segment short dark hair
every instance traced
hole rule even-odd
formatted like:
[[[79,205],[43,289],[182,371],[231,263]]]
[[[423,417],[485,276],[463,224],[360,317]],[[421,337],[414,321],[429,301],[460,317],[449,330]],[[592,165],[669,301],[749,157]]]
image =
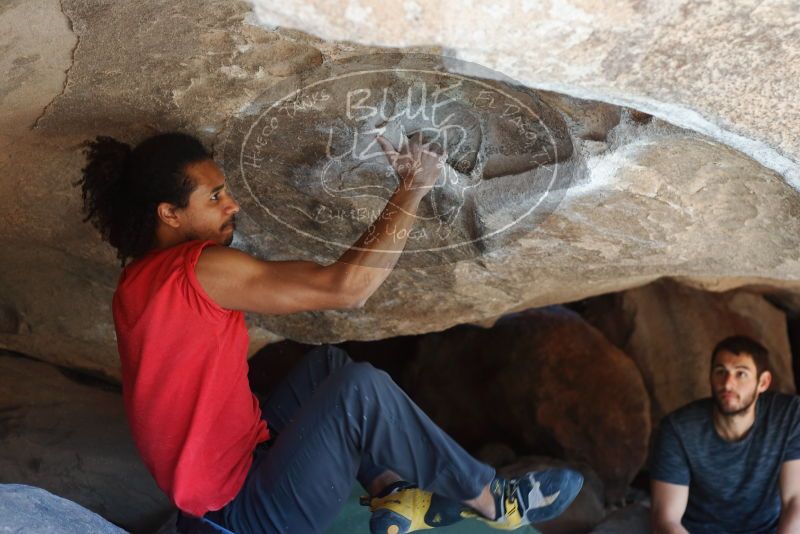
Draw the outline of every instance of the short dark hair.
[[[187,165],[213,158],[199,140],[188,134],[174,132],[159,134],[145,139],[134,148],[110,137],[100,136],[85,143],[86,167],[82,169],[83,176],[73,185],[82,187],[84,222],[89,221],[115,249],[123,267],[128,258],[138,258],[152,247],[157,225],[156,209],[159,203],[166,202],[185,209],[196,185],[185,171]]]
[[[726,351],[738,355],[746,354],[752,357],[759,376],[765,371],[769,371],[768,351],[764,346],[749,337],[743,336],[731,336],[724,339],[718,343],[712,352],[712,368],[716,357],[719,352]]]

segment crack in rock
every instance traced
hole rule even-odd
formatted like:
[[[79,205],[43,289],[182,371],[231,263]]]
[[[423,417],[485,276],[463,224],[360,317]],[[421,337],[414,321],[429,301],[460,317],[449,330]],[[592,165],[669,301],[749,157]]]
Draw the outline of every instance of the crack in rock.
[[[79,34],[75,32],[73,22],[64,9],[63,0],[59,0],[59,4],[60,10],[67,21],[68,27],[76,38],[76,42],[70,53],[70,64],[64,72],[64,82],[61,91],[50,100],[44,107],[41,113],[34,122],[31,128],[32,130],[38,128],[40,122],[45,116],[54,103],[59,97],[63,96],[69,83],[69,74],[75,63],[75,58],[76,52],[81,42],[81,38]]]

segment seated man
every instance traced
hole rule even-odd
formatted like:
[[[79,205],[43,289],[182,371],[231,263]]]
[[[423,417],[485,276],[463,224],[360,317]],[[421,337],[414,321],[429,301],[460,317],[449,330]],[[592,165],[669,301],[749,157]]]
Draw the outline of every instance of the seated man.
[[[721,341],[712,352],[710,382],[713,397],[695,401],[665,417],[661,422],[651,461],[652,523],[654,533],[708,533],[731,534],[800,533],[800,400],[797,396],[767,392],[773,378],[767,367],[767,349],[747,337],[735,336]]]
[[[134,148],[104,136],[91,143],[81,185],[86,215],[115,249],[124,266],[112,303],[122,369],[123,397],[134,440],[146,466],[159,486],[182,512],[180,528],[196,525],[239,532],[321,532],[336,517],[357,478],[371,494],[372,531],[397,534],[452,522],[464,516],[479,516],[498,528],[510,529],[557,516],[572,502],[581,487],[582,477],[572,470],[548,470],[509,480],[497,476],[491,467],[474,459],[422,413],[386,374],[365,363],[353,363],[341,350],[325,347],[312,351],[262,405],[249,389],[247,360],[248,336],[243,313],[286,314],[302,311],[361,307],[391,272],[403,248],[420,202],[436,181],[445,158],[426,149],[417,136],[396,151],[386,139],[377,139],[398,175],[398,187],[380,216],[351,249],[328,266],[306,261],[264,261],[230,247],[239,206],[226,187],[225,175],[197,139],[183,134],[162,134],[144,141]]]

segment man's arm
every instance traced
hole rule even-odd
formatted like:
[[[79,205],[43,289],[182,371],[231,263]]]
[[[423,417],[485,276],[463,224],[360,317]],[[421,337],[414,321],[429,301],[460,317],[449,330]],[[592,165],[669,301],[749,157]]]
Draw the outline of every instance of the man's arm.
[[[652,500],[651,519],[652,530],[654,534],[688,534],[681,524],[681,519],[685,511],[688,502],[689,490],[688,486],[673,484],[656,480],[651,480],[651,496]]]
[[[214,301],[224,308],[268,314],[284,314],[302,311],[361,307],[388,276],[395,265],[407,241],[408,231],[413,224],[420,201],[431,188],[441,172],[443,157],[422,147],[419,137],[415,137],[398,152],[384,139],[379,136],[378,140],[400,178],[400,184],[379,217],[352,247],[331,265],[323,266],[308,261],[262,261],[243,252],[225,247],[209,247],[203,250],[196,267],[197,278],[204,289]]]
[[[783,463],[781,468],[779,484],[782,504],[781,516],[778,528],[778,534],[787,534],[800,532],[800,460],[791,460]]]

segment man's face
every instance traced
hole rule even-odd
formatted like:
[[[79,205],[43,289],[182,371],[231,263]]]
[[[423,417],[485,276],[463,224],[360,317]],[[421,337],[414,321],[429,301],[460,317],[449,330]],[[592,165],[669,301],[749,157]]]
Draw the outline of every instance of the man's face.
[[[715,402],[720,413],[724,415],[736,415],[746,412],[753,404],[760,394],[768,388],[771,378],[769,371],[764,371],[759,378],[753,357],[747,353],[737,354],[722,350],[718,353],[712,363],[710,382]]]
[[[187,239],[193,239],[212,240],[227,247],[232,242],[235,225],[235,216],[240,207],[230,194],[226,187],[225,177],[218,165],[210,159],[188,165],[185,170],[187,174],[193,179],[197,188],[191,193],[187,207],[176,211],[181,221],[181,225]]]

